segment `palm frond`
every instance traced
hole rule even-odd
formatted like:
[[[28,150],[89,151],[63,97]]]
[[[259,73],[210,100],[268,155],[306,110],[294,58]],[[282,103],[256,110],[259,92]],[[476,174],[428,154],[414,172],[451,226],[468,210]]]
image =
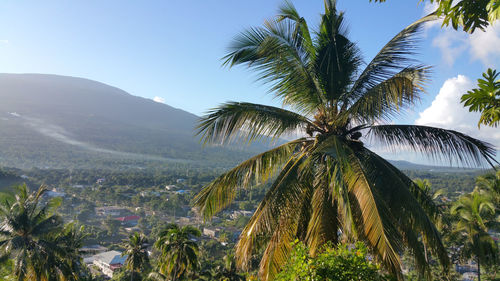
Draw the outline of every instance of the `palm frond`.
[[[420,95],[424,90],[424,85],[428,78],[429,68],[424,66],[418,66],[405,68],[398,73],[384,81],[366,90],[365,94],[355,101],[353,105],[348,108],[339,119],[347,120],[351,118],[362,124],[367,123],[372,123],[379,120],[387,120],[402,113],[402,110],[412,107],[419,99]]]
[[[224,143],[232,140],[236,138],[240,138],[250,142],[267,136],[275,139],[287,133],[295,133],[309,125],[314,126],[306,117],[288,110],[275,107],[250,103],[245,103],[231,102],[222,105],[201,118],[197,127],[197,134],[201,136],[201,140],[205,143]]]
[[[492,144],[478,140],[462,133],[456,131],[426,126],[408,125],[378,125],[370,127],[369,135],[373,137],[378,141],[395,149],[399,148],[403,146],[437,160],[446,160],[453,164],[463,164],[473,167],[487,163],[493,167],[498,163],[495,159],[496,150]]]
[[[297,36],[295,23],[290,20],[279,20],[277,21],[266,21],[264,27],[250,29],[242,33],[234,39],[229,52],[223,59],[225,65],[233,66],[240,64],[245,64],[257,71],[259,80],[271,85],[270,91],[282,99],[283,103],[302,111],[311,112],[322,106],[325,99],[318,82],[312,71],[312,65],[309,52],[305,49],[302,36]]]
[[[259,274],[260,280],[264,281],[273,280],[274,276],[281,270],[281,266],[288,260],[292,247],[292,242],[296,239],[297,223],[297,213],[285,212],[279,219],[279,223],[275,228],[264,252],[260,263]]]
[[[299,205],[310,205],[311,195],[313,189],[311,173],[308,166],[304,167],[304,162],[300,161],[296,163],[302,162],[297,171],[300,179],[298,182],[290,182],[284,185],[289,179],[281,182],[281,187],[275,189],[274,198],[280,195],[287,199],[270,200],[267,205],[264,211],[275,215],[273,219],[275,222],[272,227],[272,235],[268,242],[260,263],[259,276],[262,281],[273,280],[276,274],[280,271],[282,266],[288,261],[292,248],[292,242],[299,237],[301,217],[303,213],[297,210]],[[265,216],[260,217],[265,219]]]
[[[286,161],[288,161],[297,148],[304,142],[309,142],[305,139],[300,139],[283,144],[268,151],[255,156],[245,161],[236,167],[225,173],[206,186],[202,190],[193,200],[193,205],[198,208],[205,218],[207,219],[231,203],[236,194],[237,190],[243,188],[247,188],[253,185],[266,182],[269,179],[281,168]]]
[[[325,14],[323,14],[316,40],[317,42],[315,46],[316,54],[314,62],[315,72],[322,87],[324,89],[326,98],[332,108],[336,109],[338,100],[348,89],[352,84],[358,69],[363,61],[359,50],[356,44],[348,39],[347,35],[348,31],[344,21],[344,15],[342,12],[338,13],[334,3],[328,3],[325,8]]]
[[[318,186],[315,190],[310,203],[311,209],[312,209],[308,226],[306,240],[310,250],[310,254],[314,256],[324,245],[328,241],[338,242],[338,231],[340,226],[337,207],[333,200],[331,191],[327,188],[329,183],[320,180],[322,186]],[[323,179],[328,178],[325,172]]]
[[[418,35],[424,23],[438,18],[434,15],[429,15],[415,22],[404,29],[388,42],[379,52],[366,67],[360,75],[354,84],[346,99],[350,101],[354,101],[360,98],[372,88],[393,76],[410,65],[416,62],[411,56],[415,54],[418,41]]]
[[[398,236],[398,232],[393,224],[394,219],[390,217],[391,213],[387,212],[387,203],[382,200],[375,188],[372,180],[367,173],[361,161],[355,154],[355,149],[350,145],[358,146],[358,144],[350,144],[336,135],[326,138],[314,153],[326,155],[338,161],[339,168],[342,170],[343,179],[349,191],[349,197],[354,222],[345,222],[344,224],[354,224],[356,228],[358,238],[366,241],[368,245],[377,255],[389,271],[397,275],[401,274],[401,263],[398,252],[401,248],[401,240]]]
[[[310,173],[304,171],[308,167],[301,167],[305,155],[304,153],[291,159],[286,164],[279,174],[255,212],[243,230],[236,246],[236,252],[237,262],[240,267],[245,268],[253,252],[264,243],[278,243],[280,240],[276,236],[273,241],[270,233],[275,233],[280,226],[285,227],[287,222],[297,232],[299,226],[297,216],[294,222],[291,218],[292,213],[296,216],[302,212],[295,212],[303,203],[309,195],[309,192],[312,186],[311,182]],[[276,245],[271,245],[267,252],[266,262],[261,264],[269,268],[268,262],[276,262],[277,260],[271,256]],[[279,247],[287,247],[290,245],[283,245]],[[287,216],[286,220],[282,219]],[[275,268],[276,264],[271,267]],[[262,274],[267,276],[267,273]],[[287,231],[286,229],[281,231]],[[285,262],[285,260],[280,261]]]
[[[415,233],[422,233],[425,241],[429,244],[431,250],[439,259],[442,266],[447,269],[449,265],[449,260],[446,249],[441,242],[441,235],[424,209],[420,204],[417,197],[422,197],[420,188],[409,178],[403,173],[387,161],[371,151],[364,148],[361,157],[363,157],[364,166],[372,171],[371,175],[377,194],[380,194],[386,203],[387,201],[388,211],[398,217],[397,226],[405,238],[407,247],[415,254],[417,265],[422,271],[428,269],[427,261],[423,259],[422,244],[412,237]]]
[[[293,4],[289,1],[285,1],[283,5],[279,8],[279,12],[277,16],[277,21],[289,20],[296,24],[293,33],[293,35],[296,41],[301,43],[304,49],[308,54],[311,59],[314,60],[315,52],[312,39],[310,33],[308,25],[305,19],[301,17]]]

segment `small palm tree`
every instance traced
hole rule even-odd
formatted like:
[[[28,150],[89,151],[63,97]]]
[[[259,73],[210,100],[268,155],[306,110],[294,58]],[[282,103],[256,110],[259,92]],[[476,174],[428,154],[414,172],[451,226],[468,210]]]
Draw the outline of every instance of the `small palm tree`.
[[[427,213],[430,218],[435,222],[442,213],[442,205],[436,201],[444,194],[444,189],[440,189],[433,192],[430,181],[427,179],[415,179],[414,181],[416,185],[421,191],[417,194],[421,197],[416,197],[416,198]]]
[[[227,255],[225,256],[224,257],[224,266],[218,266],[215,271],[215,276],[214,274],[213,280],[222,281],[245,281],[246,277],[243,275],[239,274],[236,265],[233,255]]]
[[[490,173],[476,178],[476,188],[480,189],[489,194],[489,196],[493,199],[498,213],[500,206],[500,171],[495,172],[497,173]]]
[[[147,238],[143,235],[136,232],[130,236],[126,244],[126,250],[122,254],[122,256],[127,256],[126,263],[126,267],[131,273],[131,280],[133,280],[133,276],[141,273],[148,269],[149,269],[150,265],[148,251],[147,253],[148,242]]]
[[[74,223],[69,223],[64,226],[63,231],[55,235],[54,244],[59,245],[63,252],[64,253],[62,261],[66,262],[69,266],[71,271],[70,277],[66,276],[66,280],[87,281],[92,281],[92,275],[89,269],[83,262],[80,250],[83,246],[84,239],[89,235],[84,234],[84,227],[81,225],[79,229]],[[61,262],[55,260],[51,263]],[[55,273],[50,274],[55,277],[56,273]]]
[[[16,186],[17,192],[14,196],[3,194],[0,206],[0,254],[3,260],[10,258],[14,260],[14,274],[17,280],[80,280],[80,273],[74,271],[80,261],[75,242],[70,232],[64,229],[61,217],[55,213],[55,209],[60,205],[60,198],[55,198],[42,202],[42,196],[48,190],[42,185],[37,191],[30,193],[26,185]]]
[[[393,117],[413,108],[419,99],[429,75],[429,68],[410,59],[415,50],[416,36],[424,22],[435,17],[429,16],[407,27],[387,43],[371,62],[365,65],[357,45],[349,39],[343,13],[337,11],[335,0],[325,0],[325,11],[317,28],[313,30],[288,1],[282,6],[276,19],[265,22],[264,27],[253,28],[242,33],[233,41],[230,52],[225,58],[225,65],[246,65],[257,71],[259,79],[270,85],[271,92],[283,102],[284,108],[250,103],[229,102],[211,111],[201,119],[198,132],[205,143],[220,144],[238,138],[250,142],[267,136],[276,139],[292,133],[301,137],[251,158],[225,173],[206,186],[195,198],[194,203],[206,220],[230,204],[240,188],[247,188],[274,179],[269,191],[244,229],[236,246],[236,257],[239,265],[245,267],[253,254],[264,247],[260,268],[260,279],[265,280],[272,279],[289,256],[292,240],[303,240],[313,254],[327,241],[337,242],[341,241],[340,233],[353,240],[363,240],[374,251],[375,257],[392,273],[402,279],[400,254],[406,247],[416,254],[416,260],[421,270],[428,269],[421,241],[417,234],[423,234],[432,251],[446,267],[449,261],[438,231],[416,198],[421,192],[407,176],[364,145],[362,137],[366,136],[394,149],[404,146],[433,157],[473,165],[494,164],[495,150],[493,146],[458,132],[434,127],[407,125],[383,125]]]
[[[475,258],[478,268],[478,279],[481,280],[481,264],[486,265],[494,265],[499,263],[499,250],[497,244],[488,233],[489,225],[498,223],[495,220],[495,205],[491,202],[491,198],[477,189],[471,193],[461,197],[451,208],[451,213],[457,216],[457,223],[455,228],[455,232],[461,239],[461,245],[463,245],[460,251],[462,257],[466,259]]]
[[[171,224],[161,232],[158,239],[154,245],[160,252],[159,269],[160,276],[163,275],[169,275],[172,280],[179,280],[186,276],[191,271],[198,269],[198,244],[192,239],[201,236],[200,230],[191,226],[185,226],[180,228],[175,224]]]

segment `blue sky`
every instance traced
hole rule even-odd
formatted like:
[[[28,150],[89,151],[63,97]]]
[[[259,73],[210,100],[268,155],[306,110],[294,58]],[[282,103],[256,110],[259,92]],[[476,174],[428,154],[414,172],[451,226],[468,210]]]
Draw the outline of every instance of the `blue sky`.
[[[207,110],[229,100],[245,101],[279,105],[266,91],[266,87],[254,82],[255,76],[245,68],[226,69],[221,67],[221,60],[231,39],[239,32],[248,27],[261,25],[265,19],[273,17],[282,1],[274,0],[243,1],[229,0],[186,1],[65,0],[29,1],[19,0],[0,2],[0,72],[13,73],[46,73],[84,77],[112,85],[138,96],[163,99],[167,104],[200,115]],[[460,91],[466,91],[487,67],[500,67],[500,26],[496,25],[485,32],[477,32],[472,36],[463,33],[440,28],[438,24],[427,28],[422,37],[420,58],[423,63],[434,66],[433,78],[427,89],[428,93],[414,111],[394,122],[399,123],[438,125],[453,129],[465,122],[461,128],[467,133],[500,145],[499,130],[476,130],[476,116],[458,110],[456,104],[449,104]],[[346,12],[352,40],[358,43],[367,61],[397,32],[423,15],[430,5],[416,0],[392,1],[383,4],[371,3],[367,0],[347,1],[339,1],[339,9]],[[312,28],[318,23],[323,1],[297,0],[293,2]]]

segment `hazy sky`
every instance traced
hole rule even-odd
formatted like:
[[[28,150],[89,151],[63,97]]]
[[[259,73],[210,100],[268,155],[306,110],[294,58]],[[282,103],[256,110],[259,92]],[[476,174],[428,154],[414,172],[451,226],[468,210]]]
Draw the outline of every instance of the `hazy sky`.
[[[231,39],[245,28],[262,24],[264,20],[273,16],[282,1],[274,0],[241,1],[237,0],[174,1],[90,0],[61,0],[27,1],[0,1],[0,72],[13,73],[45,73],[85,77],[118,87],[134,95],[154,99],[199,115],[209,109],[229,100],[256,102],[279,105],[266,91],[266,87],[254,82],[255,76],[243,67],[228,69],[221,67],[221,60]],[[500,23],[484,32],[478,31],[471,36],[448,29],[441,30],[438,23],[427,27],[422,37],[420,61],[435,67],[432,79],[427,88],[428,93],[410,115],[400,118],[396,123],[425,124],[457,129],[500,146],[500,129],[477,129],[477,116],[464,111],[458,102],[460,96],[473,86],[480,73],[488,67],[500,68]],[[371,3],[367,0],[339,1],[339,9],[346,11],[352,40],[358,43],[368,62],[382,46],[400,30],[429,11],[431,5],[414,0],[390,1],[383,4]],[[312,28],[318,23],[324,5],[322,0],[297,0],[293,2]]]

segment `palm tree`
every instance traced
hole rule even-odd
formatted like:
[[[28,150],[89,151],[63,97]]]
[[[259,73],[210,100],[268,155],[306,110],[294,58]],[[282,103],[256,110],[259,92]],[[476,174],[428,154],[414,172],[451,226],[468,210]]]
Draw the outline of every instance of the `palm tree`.
[[[488,195],[476,189],[471,193],[461,197],[454,204],[451,209],[451,213],[458,216],[457,219],[458,220],[454,231],[461,239],[461,245],[463,245],[460,251],[462,257],[467,259],[475,257],[478,268],[478,280],[481,281],[481,264],[492,265],[498,264],[499,260],[499,250],[497,244],[488,233],[489,225],[498,223],[495,220],[495,207]]]
[[[387,161],[366,147],[360,138],[364,135],[394,149],[404,146],[432,157],[472,165],[494,163],[494,146],[455,131],[425,126],[401,125],[384,125],[383,123],[413,107],[422,92],[429,73],[429,67],[416,64],[410,57],[414,53],[417,34],[424,22],[435,17],[429,16],[407,27],[386,44],[373,60],[365,65],[356,44],[348,39],[343,13],[337,12],[335,0],[325,0],[325,10],[318,28],[313,32],[291,3],[286,2],[281,8],[277,19],[266,21],[263,27],[253,28],[242,33],[232,43],[230,52],[225,58],[226,66],[246,65],[257,71],[259,79],[271,85],[270,91],[283,102],[284,108],[250,103],[229,102],[211,111],[199,121],[198,133],[205,143],[219,144],[238,139],[250,142],[267,137],[274,139],[294,133],[302,136],[251,158],[225,173],[206,186],[193,200],[206,220],[231,203],[240,188],[244,189],[274,179],[269,191],[244,229],[236,246],[237,263],[245,268],[254,252],[265,246],[260,266],[260,276],[263,281],[272,278],[289,256],[292,241],[298,239],[305,242],[313,254],[327,241],[338,242],[340,232],[351,239],[365,241],[385,268],[402,279],[400,254],[405,246],[412,250],[421,269],[427,268],[422,245],[415,233],[422,233],[444,266],[448,265],[448,257],[437,230],[416,199],[420,191],[410,179]]]
[[[159,262],[159,273],[162,275],[169,275],[172,280],[179,280],[186,276],[187,273],[198,268],[198,244],[192,239],[201,236],[200,230],[191,226],[185,226],[180,228],[175,224],[170,224],[167,228],[160,233],[159,237],[154,246],[159,250],[161,254]]]
[[[476,178],[476,187],[484,191],[489,194],[489,195],[494,201],[495,207],[497,208],[497,212],[499,211],[500,205],[500,171],[496,171],[496,173],[490,173]]]
[[[126,250],[122,254],[122,256],[127,256],[126,261],[126,268],[131,271],[131,279],[133,281],[134,275],[138,275],[145,270],[149,268],[150,265],[148,251],[147,253],[148,242],[147,238],[142,234],[136,232],[130,236],[126,244]]]
[[[84,239],[89,235],[84,233],[84,227],[80,225],[79,229],[74,223],[67,223],[61,233],[55,234],[53,242],[54,244],[59,246],[64,254],[63,254],[59,260],[55,260],[49,263],[59,263],[64,262],[68,264],[70,269],[70,276],[65,276],[65,280],[90,281],[94,280],[88,267],[83,262],[80,250],[83,246]],[[51,273],[52,276],[56,276],[58,273]]]
[[[79,272],[74,271],[78,266],[80,259],[74,246],[75,239],[68,228],[64,229],[61,217],[54,212],[60,203],[60,198],[55,198],[42,202],[42,196],[47,190],[43,185],[37,191],[30,193],[26,185],[16,186],[17,192],[14,197],[3,194],[0,206],[0,250],[1,260],[11,259],[15,262],[13,274],[17,280],[81,280]]]
[[[434,193],[432,192],[431,187],[429,180],[425,179],[424,180],[420,179],[413,180],[420,192],[414,197],[422,207],[431,220],[435,225],[438,220],[440,216],[440,211],[436,203],[435,204],[435,199],[441,195],[441,191]],[[423,248],[424,253],[425,261],[429,263],[428,251],[427,246],[428,248],[428,244],[425,238],[425,236],[422,232],[422,239],[424,250]]]
[[[419,192],[416,194],[416,198],[419,203],[426,212],[429,217],[433,222],[437,225],[440,218],[443,212],[442,213],[443,204],[436,201],[444,194],[444,189],[440,189],[433,192],[430,181],[427,179],[414,179],[415,186],[419,188]]]
[[[214,280],[221,281],[244,281],[246,280],[245,276],[239,274],[236,265],[233,255],[226,255],[224,258],[224,266],[218,266],[215,270],[215,274],[213,278]]]

